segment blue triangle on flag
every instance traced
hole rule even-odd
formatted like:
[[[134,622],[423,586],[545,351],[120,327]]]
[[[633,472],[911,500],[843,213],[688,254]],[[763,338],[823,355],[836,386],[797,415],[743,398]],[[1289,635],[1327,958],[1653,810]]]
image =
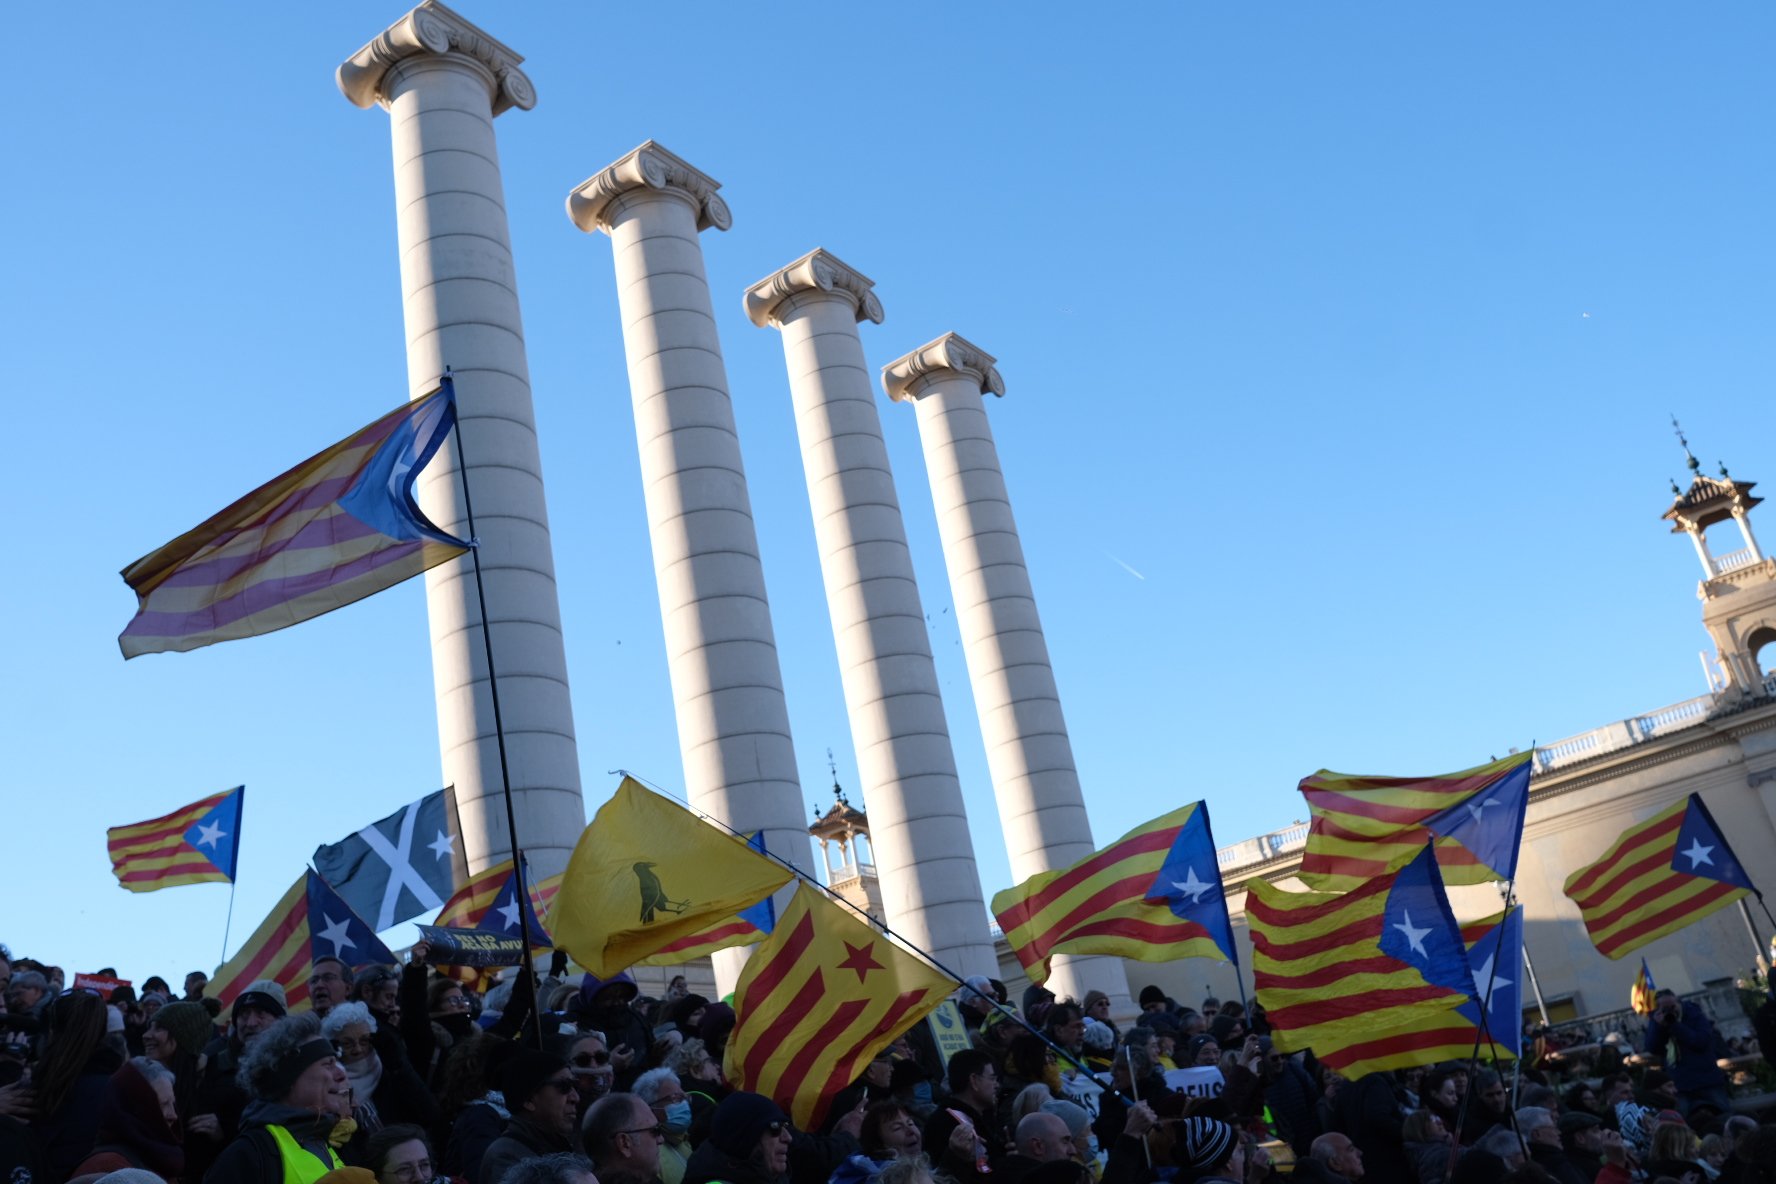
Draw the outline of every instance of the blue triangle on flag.
[[[318,874],[311,870],[307,875],[307,903],[311,953],[313,958],[333,957],[354,968],[370,965],[392,965],[399,961],[365,921],[356,914]]]
[[[1755,891],[1754,885],[1699,796],[1692,793],[1675,844],[1671,870],[1704,878]]]

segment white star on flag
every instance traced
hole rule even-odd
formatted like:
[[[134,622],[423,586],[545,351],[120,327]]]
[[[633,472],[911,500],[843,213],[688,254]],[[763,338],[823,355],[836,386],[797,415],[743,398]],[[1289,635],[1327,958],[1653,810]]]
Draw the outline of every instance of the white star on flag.
[[[316,935],[319,939],[329,941],[334,944],[333,956],[339,958],[345,948],[355,947],[356,943],[349,937],[349,919],[335,920],[323,913],[323,919],[327,926]]]
[[[1409,910],[1402,910],[1403,923],[1394,923],[1391,927],[1404,933],[1413,952],[1417,954],[1428,958],[1428,953],[1423,944],[1423,938],[1432,931],[1428,928],[1415,928],[1412,924]]]
[[[1483,821],[1482,814],[1484,808],[1500,806],[1496,798],[1488,798],[1479,802],[1469,802],[1464,805],[1476,823]]]
[[[429,849],[436,853],[438,859],[442,860],[450,858],[453,853],[453,837],[443,831],[439,831],[435,840],[428,845]]]
[[[1480,967],[1474,970],[1474,977],[1476,989],[1476,1000],[1485,1006],[1489,997],[1488,993],[1489,985],[1494,997],[1500,988],[1512,985],[1513,980],[1499,976],[1494,973],[1494,955],[1489,953]]]
[[[207,846],[218,849],[219,842],[228,833],[221,828],[219,822],[212,821],[208,824],[198,826],[199,836],[197,841],[199,846]]]
[[[515,894],[504,905],[493,910],[503,919],[505,929],[510,930],[518,927],[518,907]]]
[[[1691,861],[1693,871],[1703,864],[1713,865],[1713,860],[1711,854],[1714,846],[1701,844],[1699,838],[1693,838],[1691,847],[1681,853]]]
[[[1187,878],[1183,881],[1173,881],[1173,886],[1182,893],[1190,896],[1192,905],[1199,904],[1203,895],[1214,888],[1213,883],[1206,883],[1198,879],[1193,866],[1187,869]]]

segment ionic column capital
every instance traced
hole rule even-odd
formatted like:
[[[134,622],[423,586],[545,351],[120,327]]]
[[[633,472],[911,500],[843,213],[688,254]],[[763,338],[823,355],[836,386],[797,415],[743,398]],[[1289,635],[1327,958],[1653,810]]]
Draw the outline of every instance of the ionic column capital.
[[[651,139],[576,187],[567,198],[567,215],[584,232],[609,231],[614,208],[624,194],[640,189],[674,192],[688,199],[698,212],[697,230],[713,228],[725,231],[732,226],[731,212],[717,192],[721,184]]]
[[[995,367],[996,358],[952,331],[882,367],[882,379],[885,392],[894,401],[912,401],[917,399],[931,383],[959,376],[976,383],[983,394],[989,393],[1002,397],[1006,394],[1003,379]]]
[[[799,293],[819,291],[836,295],[849,301],[854,308],[856,320],[880,324],[885,317],[880,301],[872,292],[874,282],[821,247],[816,249],[748,288],[744,295],[744,307],[747,315],[756,326],[765,327],[777,324],[777,311],[785,301]]]
[[[519,69],[523,57],[437,0],[425,0],[339,66],[335,78],[342,93],[361,109],[387,101],[383,83],[390,70],[405,60],[426,55],[443,56],[453,54],[479,65],[488,74],[492,115],[496,116],[513,107],[529,111],[536,103],[535,91],[527,75]]]

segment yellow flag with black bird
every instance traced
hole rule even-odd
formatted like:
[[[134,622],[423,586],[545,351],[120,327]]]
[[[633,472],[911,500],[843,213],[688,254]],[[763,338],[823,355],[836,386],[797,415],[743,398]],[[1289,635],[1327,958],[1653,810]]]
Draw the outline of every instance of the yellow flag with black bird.
[[[612,800],[603,806],[579,838],[545,922],[557,946],[598,977],[607,978],[675,942],[725,920],[776,891],[794,876],[789,869],[759,854],[743,840],[699,819],[691,812],[625,776]]]

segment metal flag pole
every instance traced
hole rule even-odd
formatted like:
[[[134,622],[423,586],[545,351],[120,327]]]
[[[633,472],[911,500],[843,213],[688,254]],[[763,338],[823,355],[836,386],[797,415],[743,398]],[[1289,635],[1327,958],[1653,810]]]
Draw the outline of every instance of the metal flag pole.
[[[1469,1087],[1463,1093],[1456,1117],[1456,1130],[1451,1132],[1451,1149],[1444,1176],[1445,1181],[1452,1179],[1460,1147],[1461,1131],[1465,1126],[1469,1104],[1475,1092],[1473,1086],[1477,1073],[1481,1044],[1485,1043],[1491,1051],[1494,1065],[1498,1063],[1497,1047],[1492,1038],[1491,1025],[1492,1016],[1491,1007],[1493,988],[1498,977],[1497,970],[1514,897],[1514,879],[1506,882],[1503,892],[1504,910],[1495,933],[1495,944],[1491,964],[1494,969],[1488,978],[1480,1004],[1480,1022],[1476,1027],[1476,1035],[1468,1066]],[[1523,1144],[1522,1132],[1517,1131],[1513,1096],[1508,1112],[1511,1126]],[[1520,1063],[1522,1054],[1520,1048],[1518,1058]]]
[[[237,791],[239,797],[235,822],[234,847],[234,856],[229,873],[230,895],[226,916],[221,959],[217,965],[225,965],[227,961],[227,954],[237,882],[238,861],[241,821],[244,817],[244,783]]]
[[[791,872],[794,876],[831,900],[849,909],[872,928],[878,930],[987,1003],[1004,1017],[1038,1038],[1052,1052],[1094,1081],[1096,1077],[1088,1066],[1063,1047],[1057,1044],[1016,1011],[999,1002],[991,993],[981,991],[929,953],[911,942],[892,928],[841,896],[789,861],[767,849],[762,854]],[[625,769],[614,769],[607,772],[629,778],[680,803],[702,820],[720,828],[741,841],[746,841],[746,835],[651,781]],[[1111,1082],[1104,1089],[1130,1107],[1138,1101],[1122,1093]],[[1131,1066],[1131,1088],[1135,1088]]]
[[[543,1049],[542,1006],[534,985],[535,975],[531,962],[533,946],[530,927],[531,904],[525,876],[525,862],[518,838],[491,631],[488,620],[479,542],[475,535],[473,510],[463,445],[462,416],[456,404],[452,371],[447,365],[439,384],[448,390],[453,409],[455,428],[453,433],[469,550],[473,563],[474,576],[501,776],[502,793],[512,855],[515,896],[523,949],[520,970],[530,969],[532,973],[532,1012],[538,1051]]]
[[[222,946],[222,954],[218,965],[226,965],[228,944],[231,928],[232,914],[235,899],[236,880],[231,876],[230,881],[230,892]]]

